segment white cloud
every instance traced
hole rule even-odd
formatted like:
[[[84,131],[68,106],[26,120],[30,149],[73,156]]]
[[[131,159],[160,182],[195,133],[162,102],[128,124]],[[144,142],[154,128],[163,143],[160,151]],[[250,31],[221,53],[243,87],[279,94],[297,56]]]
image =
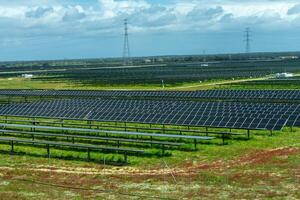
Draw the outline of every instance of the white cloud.
[[[118,15],[123,14],[129,14],[127,15],[133,14],[137,11],[141,9],[146,9],[152,6],[144,0],[130,0],[126,1],[104,0],[99,0],[99,1],[103,15],[105,18],[109,18],[118,17]]]
[[[62,19],[64,22],[68,22],[68,21],[72,22],[80,20],[86,17],[86,15],[84,9],[80,6],[77,6],[73,7],[67,8]]]
[[[299,15],[300,13],[300,4],[298,4],[294,6],[289,9],[288,12],[289,15]]]
[[[36,8],[32,8],[29,12],[28,10],[25,14],[26,17],[31,18],[40,18],[45,17],[45,16],[54,12],[54,9],[51,7],[34,7]]]
[[[300,4],[294,1],[282,0],[273,1],[269,0],[256,0],[252,1],[232,0],[214,0],[208,1],[200,0],[182,1],[178,0],[171,3],[159,4],[152,4],[145,0],[99,0],[97,4],[81,4],[71,3],[71,0],[65,2],[53,0],[31,1],[24,1],[18,0],[10,2],[0,0],[0,24],[2,36],[41,35],[47,35],[60,36],[64,34],[73,34],[74,32],[79,35],[95,35],[121,32],[122,19],[129,18],[131,31],[139,32],[148,31],[180,31],[184,30],[195,31],[218,31],[234,29],[242,29],[246,26],[250,25],[258,27],[262,29],[282,29],[282,25],[286,28],[292,28],[292,25],[297,24],[300,14]]]

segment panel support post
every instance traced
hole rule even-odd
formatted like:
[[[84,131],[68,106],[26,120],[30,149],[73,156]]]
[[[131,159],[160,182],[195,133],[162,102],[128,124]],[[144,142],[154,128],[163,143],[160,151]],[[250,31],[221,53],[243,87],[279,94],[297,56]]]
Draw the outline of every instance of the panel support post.
[[[88,157],[88,161],[90,161],[90,148],[87,148]]]
[[[224,146],[225,144],[225,133],[222,133],[222,142]]]
[[[247,136],[249,140],[250,138],[250,130],[248,128],[247,132]]]
[[[165,153],[165,146],[166,145],[162,144],[162,157]]]
[[[50,147],[48,143],[46,147],[47,149],[47,157],[51,156],[50,155]]]
[[[11,154],[15,153],[14,152],[14,141],[11,141]]]
[[[194,147],[196,151],[197,149],[197,141],[198,140],[194,139]]]
[[[124,155],[124,161],[126,164],[128,160],[127,157],[127,152],[125,150]]]

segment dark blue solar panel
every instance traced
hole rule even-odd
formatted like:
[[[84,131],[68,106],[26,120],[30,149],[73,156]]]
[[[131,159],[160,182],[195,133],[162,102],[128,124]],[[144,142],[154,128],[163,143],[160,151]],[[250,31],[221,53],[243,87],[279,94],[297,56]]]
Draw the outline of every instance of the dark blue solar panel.
[[[300,108],[298,104],[255,103],[227,102],[203,102],[181,101],[136,100],[100,99],[66,99],[64,100],[38,101],[30,103],[22,103],[16,104],[0,105],[0,115],[40,117],[44,117],[85,120],[108,121],[125,122],[148,123],[198,126],[236,128],[251,129],[257,129],[280,130],[284,125],[293,126],[299,126],[300,116]]]

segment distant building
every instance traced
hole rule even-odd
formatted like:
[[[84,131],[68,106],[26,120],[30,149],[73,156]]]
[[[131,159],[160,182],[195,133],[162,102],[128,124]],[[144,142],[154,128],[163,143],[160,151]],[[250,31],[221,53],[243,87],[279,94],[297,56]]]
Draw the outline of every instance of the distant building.
[[[280,56],[279,58],[283,60],[290,60],[297,59],[300,57],[296,56]]]
[[[210,65],[206,63],[203,63],[199,66],[204,67],[208,67]]]
[[[144,62],[147,63],[151,63],[153,61],[150,59],[145,59]]]
[[[288,78],[293,77],[293,74],[291,73],[277,73],[276,76],[276,78]]]
[[[25,78],[33,78],[33,74],[22,74],[22,77]]]

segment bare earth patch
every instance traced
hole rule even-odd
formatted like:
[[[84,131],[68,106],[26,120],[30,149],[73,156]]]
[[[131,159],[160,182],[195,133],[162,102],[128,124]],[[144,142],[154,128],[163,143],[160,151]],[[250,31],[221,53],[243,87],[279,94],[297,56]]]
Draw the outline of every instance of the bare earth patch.
[[[133,167],[112,167],[100,165],[93,167],[61,167],[29,164],[25,166],[11,167],[0,167],[0,180],[4,180],[8,183],[7,187],[15,181],[34,180],[29,188],[41,188],[40,184],[48,189],[44,190],[49,192],[49,188],[56,189],[52,184],[59,186],[61,191],[56,193],[66,195],[72,199],[80,198],[103,199],[103,190],[118,191],[124,193],[131,193],[135,194],[136,191],[146,194],[152,195],[157,194],[170,196],[175,198],[182,194],[182,199],[202,199],[199,197],[210,199],[216,194],[224,199],[232,198],[237,199],[255,199],[276,197],[283,198],[290,190],[290,194],[298,194],[300,187],[295,182],[300,184],[300,165],[295,165],[289,166],[282,171],[260,170],[261,166],[270,165],[276,167],[288,163],[289,157],[300,153],[300,148],[285,147],[281,148],[260,151],[256,150],[228,161],[222,160],[218,160],[208,163],[180,163],[180,167],[148,169],[144,169]],[[1,196],[17,199],[29,199],[28,194],[26,198],[21,194],[15,198],[13,193],[4,193],[0,191]],[[111,199],[118,199],[120,196],[113,194]],[[77,187],[90,188],[86,190],[77,190]],[[245,188],[251,189],[253,192],[249,193]],[[43,185],[43,183],[49,184],[51,185]]]

